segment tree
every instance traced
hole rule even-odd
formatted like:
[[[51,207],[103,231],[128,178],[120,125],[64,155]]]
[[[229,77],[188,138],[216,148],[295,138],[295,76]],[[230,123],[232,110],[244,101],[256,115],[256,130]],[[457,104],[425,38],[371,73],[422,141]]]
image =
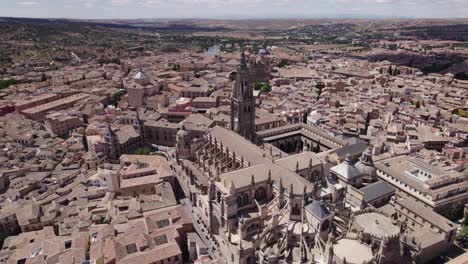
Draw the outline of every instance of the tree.
[[[262,86],[262,83],[260,82],[256,83],[255,82],[254,89],[255,90],[261,90]]]
[[[116,107],[117,107],[122,97],[123,96],[128,92],[125,90],[121,90],[117,92],[112,95],[112,102],[110,104],[115,106]]]
[[[270,92],[272,87],[270,83],[266,82],[267,83],[263,83],[261,86],[261,91],[265,93],[266,93]]]
[[[12,85],[17,84],[17,81],[14,79],[8,79],[4,80],[0,80],[0,90],[5,89]]]
[[[4,233],[0,233],[0,248],[2,248],[5,240],[6,240],[7,237],[8,239],[8,235]]]
[[[151,154],[151,150],[147,147],[145,147],[137,149],[134,153],[136,155],[149,155]]]
[[[271,87],[272,87],[270,83],[268,82],[258,82],[254,84],[254,90],[261,90],[263,92],[267,93],[271,91]]]
[[[454,203],[451,206],[442,212],[441,211],[441,215],[450,220],[454,222],[456,222],[461,219],[464,215],[464,211],[463,213],[464,207],[464,203],[463,203],[459,201]]]
[[[468,226],[463,226],[459,232],[456,237],[456,240],[461,247],[466,248],[468,247]]]
[[[468,226],[468,213],[465,213],[464,216],[464,220],[463,218],[462,225],[464,226]]]
[[[419,100],[415,103],[415,107],[419,109],[420,107],[421,109],[421,101]]]

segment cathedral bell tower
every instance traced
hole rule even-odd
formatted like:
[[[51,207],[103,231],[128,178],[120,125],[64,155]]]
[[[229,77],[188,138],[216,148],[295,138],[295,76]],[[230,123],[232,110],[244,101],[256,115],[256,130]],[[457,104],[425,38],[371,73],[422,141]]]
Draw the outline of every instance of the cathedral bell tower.
[[[255,85],[245,55],[244,50],[242,50],[240,64],[237,71],[235,83],[231,100],[231,129],[245,138],[253,142],[255,141],[255,98],[253,93]]]

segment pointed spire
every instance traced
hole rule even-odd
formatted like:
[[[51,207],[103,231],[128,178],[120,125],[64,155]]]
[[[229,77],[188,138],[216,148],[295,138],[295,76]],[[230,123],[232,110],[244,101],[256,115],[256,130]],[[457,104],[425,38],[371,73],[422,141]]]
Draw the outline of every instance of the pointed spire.
[[[247,68],[247,63],[245,54],[245,50],[243,46],[241,48],[241,52],[240,69],[242,70],[246,70]]]
[[[234,180],[231,180],[230,187],[230,194],[234,194],[236,189],[235,185],[233,181]]]
[[[255,177],[253,173],[251,176],[251,184],[252,186],[255,185]]]
[[[268,182],[271,182],[271,175],[272,177],[271,167],[268,172]]]

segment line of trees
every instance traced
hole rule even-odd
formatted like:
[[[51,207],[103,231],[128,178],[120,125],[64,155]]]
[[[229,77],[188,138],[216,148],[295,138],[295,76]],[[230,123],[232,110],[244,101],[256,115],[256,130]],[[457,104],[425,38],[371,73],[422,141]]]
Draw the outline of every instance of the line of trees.
[[[7,79],[3,80],[0,80],[0,90],[5,89],[12,85],[17,84],[17,81],[14,79]]]

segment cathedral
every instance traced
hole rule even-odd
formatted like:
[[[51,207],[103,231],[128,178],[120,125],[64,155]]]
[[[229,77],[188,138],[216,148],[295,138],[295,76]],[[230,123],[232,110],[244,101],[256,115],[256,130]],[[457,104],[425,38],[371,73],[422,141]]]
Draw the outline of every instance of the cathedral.
[[[288,153],[261,139],[257,140],[255,130],[255,99],[253,95],[253,85],[257,80],[257,65],[266,66],[249,59],[242,53],[231,101],[231,130],[217,126],[211,128],[205,136],[192,141],[183,126],[177,137],[177,145],[174,153],[169,153],[169,159],[176,174],[179,190],[184,193],[207,234],[201,234],[213,241],[226,263],[246,264],[261,263],[357,263],[406,263],[410,259],[418,258],[422,251],[420,245],[406,242],[408,234],[402,224],[387,212],[383,212],[370,208],[355,212],[344,204],[347,189],[361,185],[363,177],[373,182],[372,162],[368,151],[364,153],[357,169],[350,163],[332,164],[328,155],[346,147],[348,143],[302,125],[297,131],[302,135],[297,140],[313,139],[315,143],[328,148],[326,152],[312,151],[316,147],[306,147],[311,143],[303,141],[304,151]],[[367,188],[380,187],[380,183]]]

